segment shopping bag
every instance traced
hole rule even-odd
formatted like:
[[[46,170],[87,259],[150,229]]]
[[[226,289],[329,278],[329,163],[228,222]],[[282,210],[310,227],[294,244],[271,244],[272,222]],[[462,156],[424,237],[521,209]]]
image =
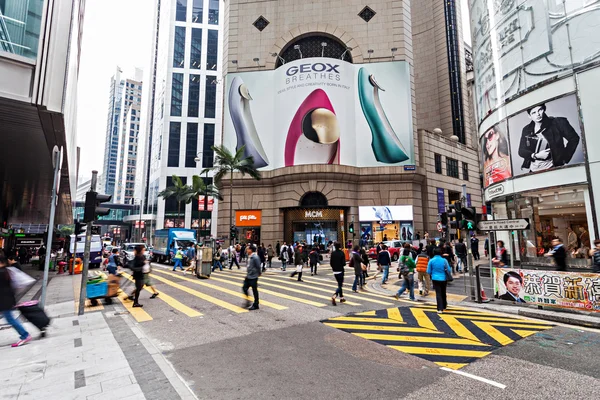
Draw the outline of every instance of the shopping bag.
[[[9,273],[11,281],[11,285],[14,291],[18,294],[26,290],[36,282],[36,280],[20,270],[14,267],[6,267]]]
[[[303,269],[303,265],[297,265],[296,268],[296,272],[300,273],[300,271],[301,273]]]

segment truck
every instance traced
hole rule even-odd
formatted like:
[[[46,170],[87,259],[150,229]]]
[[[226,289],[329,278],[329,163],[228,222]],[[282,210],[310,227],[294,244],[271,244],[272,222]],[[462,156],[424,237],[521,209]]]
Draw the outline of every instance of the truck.
[[[163,229],[155,231],[154,246],[153,245],[152,261],[167,264],[171,263],[171,254],[174,254],[179,247],[186,248],[197,244],[196,231],[192,229],[176,228],[172,228],[168,229]]]
[[[92,235],[91,239],[90,248],[90,255],[89,264],[90,268],[100,267],[102,260],[103,245],[101,240],[100,235]],[[83,260],[84,256],[85,240],[86,233],[82,233],[75,237],[75,235],[70,235],[70,242],[69,251],[71,255],[75,258],[79,258]]]

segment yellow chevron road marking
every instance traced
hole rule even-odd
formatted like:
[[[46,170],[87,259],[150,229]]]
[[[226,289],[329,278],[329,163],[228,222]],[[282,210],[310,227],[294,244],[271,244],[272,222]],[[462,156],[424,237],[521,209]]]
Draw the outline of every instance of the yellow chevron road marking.
[[[432,331],[424,328],[411,327],[401,326],[385,326],[353,324],[344,324],[324,322],[325,325],[338,329],[357,330],[373,331],[398,332],[421,333],[436,334],[443,335],[443,332]]]
[[[417,322],[421,327],[434,330],[438,330],[437,329],[431,320],[427,316],[423,310],[416,308],[411,308],[411,311]]]
[[[400,346],[392,345],[388,347],[410,354],[417,355],[431,355],[442,356],[465,357],[470,357],[481,358],[491,354],[491,352],[471,350],[448,349],[444,348],[417,347],[411,346]]]
[[[355,335],[370,340],[393,341],[418,342],[419,343],[436,343],[465,345],[476,346],[482,346],[489,347],[489,345],[482,343],[478,341],[476,342],[468,339],[460,338],[437,337],[425,336],[392,335],[385,334],[352,333]]]
[[[403,320],[399,309],[397,308],[392,308],[387,310],[387,314],[389,319],[398,321],[402,322]]]

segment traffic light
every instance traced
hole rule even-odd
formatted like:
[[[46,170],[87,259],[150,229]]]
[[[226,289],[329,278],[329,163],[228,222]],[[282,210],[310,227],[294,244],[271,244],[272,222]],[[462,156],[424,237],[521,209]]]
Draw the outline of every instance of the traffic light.
[[[98,194],[97,192],[89,191],[86,194],[86,196],[83,222],[86,223],[95,221],[97,218],[97,216],[104,216],[110,214],[110,208],[98,207],[100,204],[108,202],[111,200],[112,196],[108,195]]]
[[[462,218],[460,226],[463,229],[471,231],[476,229],[477,223],[477,213],[475,207],[466,207],[461,210],[461,214]]]
[[[77,220],[76,219],[74,226],[74,235],[77,236],[81,234],[85,233],[85,224],[82,223]]]
[[[456,202],[448,206],[448,211],[449,227],[452,229],[460,229],[459,224],[459,220],[460,222],[462,218],[461,211],[461,204],[460,202]]]
[[[349,225],[349,233],[352,233],[354,236],[355,232],[354,229],[354,225],[355,224],[351,223]]]
[[[232,225],[230,229],[230,238],[233,240],[237,238],[237,230],[235,225]]]

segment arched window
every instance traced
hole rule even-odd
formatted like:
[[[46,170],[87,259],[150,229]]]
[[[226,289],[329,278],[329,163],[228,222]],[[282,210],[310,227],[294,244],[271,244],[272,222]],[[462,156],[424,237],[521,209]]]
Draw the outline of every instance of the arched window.
[[[328,207],[328,201],[326,197],[322,193],[318,192],[307,192],[300,201],[300,207]]]
[[[352,63],[352,58],[350,53],[351,49],[338,39],[332,36],[324,35],[325,34],[311,34],[297,38],[286,45],[282,52],[277,56],[276,68],[280,67],[285,62],[289,62],[303,58],[321,57],[332,58]]]

